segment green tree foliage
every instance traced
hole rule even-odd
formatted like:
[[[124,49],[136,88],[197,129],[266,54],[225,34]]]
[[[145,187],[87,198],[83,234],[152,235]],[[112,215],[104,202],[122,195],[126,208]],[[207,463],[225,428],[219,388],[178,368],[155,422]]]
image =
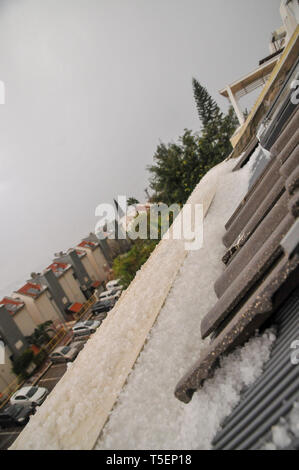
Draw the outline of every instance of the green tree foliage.
[[[216,102],[209,94],[206,88],[201,85],[194,77],[192,81],[194,96],[199,117],[201,121],[204,128],[211,123],[216,122],[222,119],[223,115],[219,107]]]
[[[232,149],[230,139],[238,124],[234,111],[231,107],[226,115],[223,114],[217,104],[208,93],[206,89],[193,78],[193,87],[196,104],[200,119],[203,127],[200,132],[194,133],[186,129],[177,142],[168,144],[160,143],[154,156],[154,164],[148,167],[150,174],[150,187],[153,191],[152,202],[163,202],[169,205],[173,203],[184,204],[198,182],[211,168],[225,159],[230,153]]]
[[[150,174],[150,188],[153,192],[149,202],[163,203],[169,206],[173,204],[183,205],[186,201],[200,180],[211,168],[225,159],[231,151],[230,139],[238,124],[238,122],[232,107],[225,116],[205,88],[201,86],[197,80],[193,79],[193,87],[195,100],[202,127],[199,132],[195,133],[187,129],[177,141],[167,144],[161,142],[158,146],[154,156],[154,164],[148,167]],[[155,247],[164,232],[165,220],[160,219],[158,240],[136,240],[130,250],[126,254],[119,256],[114,260],[113,269],[116,277],[120,278],[126,288],[134,278],[137,272],[146,261]],[[134,198],[129,198],[128,203],[137,203]],[[148,227],[151,225],[148,220]]]
[[[133,206],[137,204],[139,204],[139,202],[136,198],[132,197],[129,197],[127,200],[127,205],[129,206]]]
[[[55,330],[53,326],[53,322],[51,321],[46,321],[36,327],[32,335],[26,337],[27,340],[30,345],[35,345],[39,347],[41,347],[49,342],[51,338],[49,334],[50,333],[55,333]]]
[[[139,220],[146,218],[146,223],[148,237],[146,240],[138,238],[134,241],[131,249],[126,253],[121,255],[114,259],[113,266],[113,270],[115,277],[121,279],[121,283],[126,289],[142,266],[147,260],[161,239],[167,227],[169,227],[173,220],[173,216],[170,212],[168,221],[168,216],[159,213],[154,216],[152,221],[149,214],[142,214],[138,216]],[[157,223],[157,239],[155,240],[150,239],[150,232],[152,223]]]
[[[21,379],[27,379],[31,374],[27,371],[31,365],[34,365],[34,368],[41,366],[44,362],[47,357],[47,353],[42,350],[35,356],[34,353],[31,349],[27,349],[18,357],[13,360],[13,364],[12,371]]]
[[[25,351],[18,357],[13,361],[13,367],[12,369],[14,373],[22,378],[26,379],[28,376],[27,370],[28,368],[31,364],[33,360],[34,356],[34,354],[32,350],[29,349]]]
[[[158,242],[154,240],[145,240],[137,239],[132,248],[126,253],[115,258],[113,265],[113,271],[116,277],[121,279],[121,282],[124,287],[127,288],[141,267],[147,260],[154,249]]]
[[[201,158],[199,135],[193,134],[190,130],[186,130],[177,143],[171,143],[167,145],[161,143],[157,148],[154,158],[154,164],[148,167],[151,174],[150,182],[150,186],[154,193],[152,197],[152,202],[162,202],[168,205],[173,203],[184,204],[202,175],[204,174],[205,161]]]

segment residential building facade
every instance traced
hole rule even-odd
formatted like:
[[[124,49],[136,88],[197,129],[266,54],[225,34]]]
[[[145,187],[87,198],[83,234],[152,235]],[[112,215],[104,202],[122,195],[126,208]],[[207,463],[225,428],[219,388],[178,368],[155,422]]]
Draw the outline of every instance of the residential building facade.
[[[16,378],[12,371],[12,361],[24,352],[28,348],[28,344],[22,333],[16,324],[11,314],[4,304],[0,304],[0,336],[1,340],[4,344],[4,361],[0,360],[0,398],[1,396],[1,392]]]
[[[24,336],[30,336],[35,329],[37,325],[31,315],[25,304],[22,300],[18,299],[14,299],[10,297],[5,297],[0,301],[0,305],[4,305],[11,315],[14,321]]]
[[[55,255],[54,263],[66,263],[71,265],[73,270],[72,276],[77,283],[81,291],[86,299],[87,299],[92,295],[93,291],[92,285],[95,280],[97,280],[97,276],[93,279],[87,271],[82,261],[83,256],[77,253],[76,249],[71,249],[66,252],[67,253],[61,252]]]
[[[51,320],[55,324],[60,323],[65,321],[65,318],[61,311],[56,304],[48,288],[40,284],[31,282],[28,282],[13,294],[13,298],[18,298],[24,302],[30,314],[34,321],[37,325]],[[69,300],[65,299],[65,305],[67,306]]]
[[[100,244],[99,241],[92,241],[88,239],[84,239],[78,246],[78,250],[79,249],[86,252],[88,258],[99,281],[102,282],[106,281],[109,274],[110,266],[108,261],[105,256]]]
[[[74,275],[74,271],[71,265],[72,264],[68,264],[59,262],[54,262],[46,269],[51,269],[56,277],[62,288],[65,293],[72,303],[76,302],[80,303],[84,303],[86,299]]]

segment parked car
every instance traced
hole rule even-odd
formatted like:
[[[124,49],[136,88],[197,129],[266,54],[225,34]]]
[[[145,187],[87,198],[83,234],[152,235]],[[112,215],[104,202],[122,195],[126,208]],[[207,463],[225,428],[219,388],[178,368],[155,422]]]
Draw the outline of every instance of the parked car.
[[[54,363],[61,363],[72,362],[77,356],[79,352],[78,348],[74,347],[74,345],[69,345],[71,346],[67,346],[57,347],[49,356],[50,360]]]
[[[114,290],[110,290],[102,292],[99,297],[99,301],[104,300],[118,300],[121,294],[121,291],[116,289],[112,289]]]
[[[118,280],[113,280],[106,283],[106,289],[107,291],[115,289],[118,290],[123,290],[123,286],[121,285],[120,284],[120,279],[116,279]]]
[[[29,386],[24,386],[12,395],[10,399],[10,404],[21,404],[28,405],[32,404],[38,406],[42,404],[48,395],[48,391],[45,387]]]
[[[119,282],[120,284],[120,279],[115,279],[117,280],[112,280],[106,283],[106,289],[109,290],[119,286],[120,285]]]
[[[110,311],[114,306],[116,302],[116,300],[115,299],[111,299],[109,300],[105,300],[99,301],[94,304],[92,308],[92,311],[93,315],[97,315],[100,313],[106,313]]]
[[[83,349],[87,341],[86,339],[82,338],[81,339],[79,335],[79,337],[77,337],[71,342],[69,346],[77,349],[78,353]],[[97,320],[96,317],[95,320]]]
[[[101,324],[104,321],[107,316],[107,312],[101,312],[103,313],[95,314],[94,319],[95,320],[100,322]]]
[[[4,428],[16,426],[21,426],[27,424],[31,415],[35,412],[35,407],[31,404],[27,405],[19,404],[12,405],[7,405],[0,413],[0,428]]]
[[[72,330],[74,334],[74,336],[84,336],[89,335],[95,332],[98,327],[100,326],[100,322],[92,320],[87,320],[89,321],[79,322],[73,326]]]

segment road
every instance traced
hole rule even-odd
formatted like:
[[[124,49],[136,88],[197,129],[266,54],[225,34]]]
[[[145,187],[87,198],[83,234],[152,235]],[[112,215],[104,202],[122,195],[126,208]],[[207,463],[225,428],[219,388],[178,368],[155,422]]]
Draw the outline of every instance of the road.
[[[51,392],[64,374],[67,368],[67,364],[53,364],[47,371],[43,377],[42,377],[37,384],[38,386],[47,388]],[[23,427],[19,426],[21,427],[17,427],[6,429],[0,430],[0,450],[7,450],[12,444],[23,430],[24,426]]]

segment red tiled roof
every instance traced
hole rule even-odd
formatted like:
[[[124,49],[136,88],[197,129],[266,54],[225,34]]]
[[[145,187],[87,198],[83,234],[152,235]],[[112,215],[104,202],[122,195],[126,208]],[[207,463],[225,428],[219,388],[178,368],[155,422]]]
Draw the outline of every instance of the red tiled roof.
[[[95,281],[94,283],[93,281],[92,287],[97,288],[102,284],[101,281]]]
[[[68,309],[70,311],[75,313],[79,313],[83,307],[83,304],[79,303],[75,303],[71,305]]]
[[[81,247],[85,247],[92,248],[96,247],[96,244],[93,242],[85,240],[84,240],[77,246]]]
[[[77,248],[76,252],[78,256],[86,256],[86,252],[82,251],[83,250],[78,250]]]
[[[12,314],[13,314],[17,311],[24,306],[24,303],[15,299],[5,297],[0,301],[0,305],[5,305],[8,311]]]
[[[68,267],[70,265],[63,263],[59,262],[55,262],[49,266],[48,267],[47,269],[51,269],[55,274],[63,273]]]
[[[30,296],[34,298],[38,297],[38,296],[44,289],[41,285],[28,282],[29,283],[27,283],[17,291],[18,293]]]

